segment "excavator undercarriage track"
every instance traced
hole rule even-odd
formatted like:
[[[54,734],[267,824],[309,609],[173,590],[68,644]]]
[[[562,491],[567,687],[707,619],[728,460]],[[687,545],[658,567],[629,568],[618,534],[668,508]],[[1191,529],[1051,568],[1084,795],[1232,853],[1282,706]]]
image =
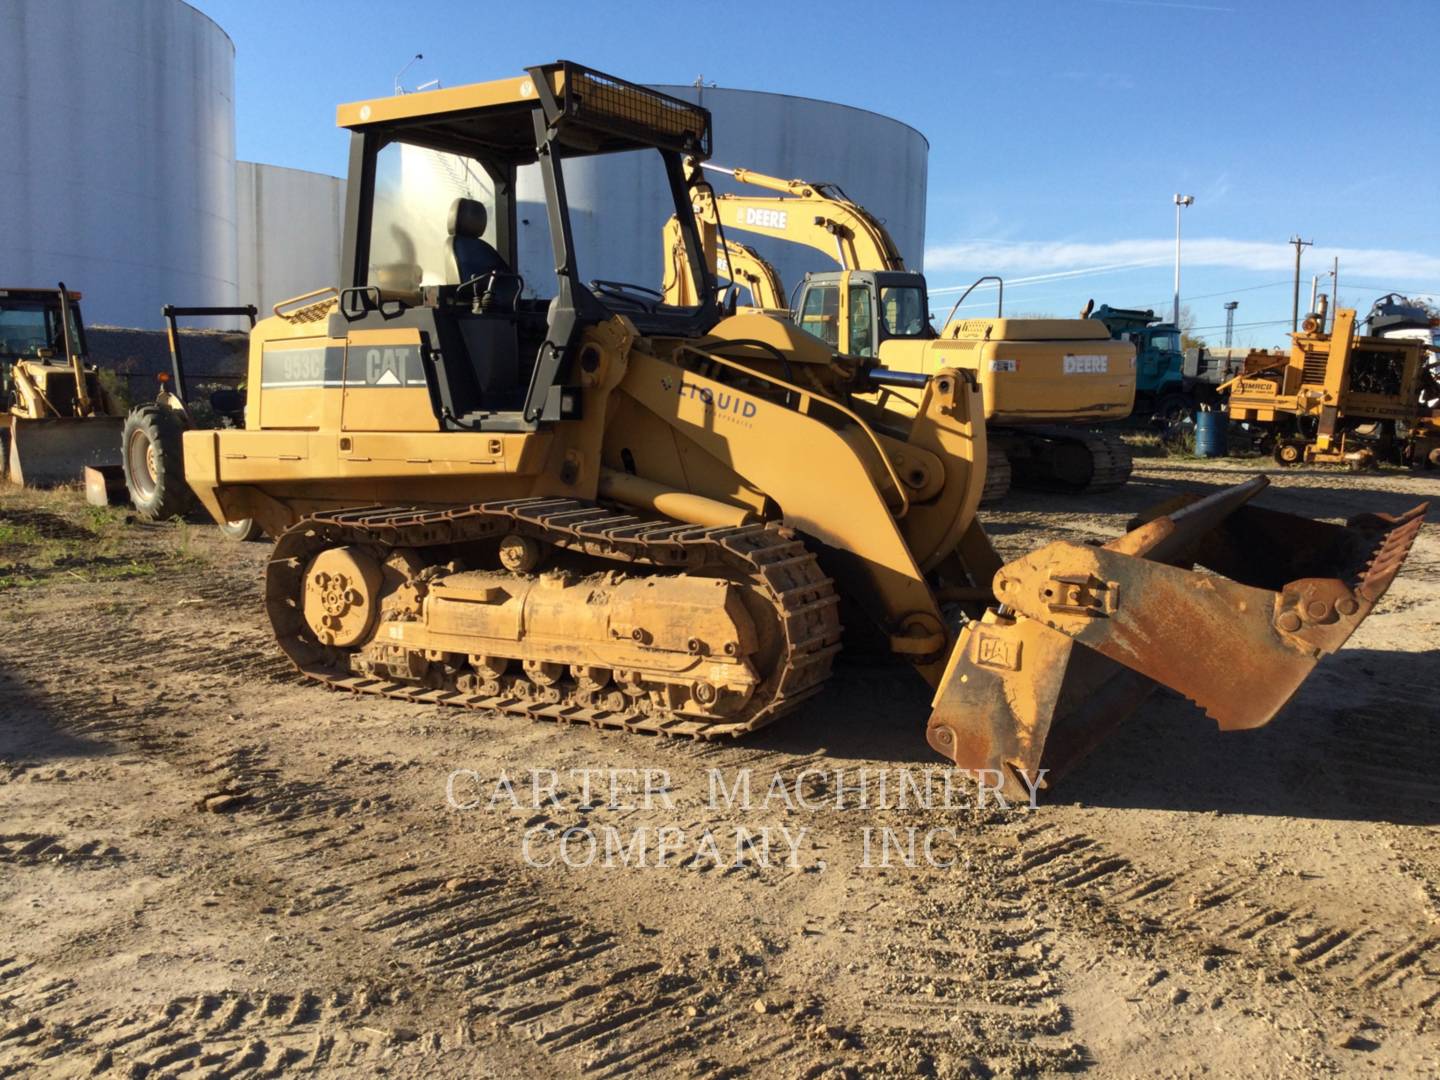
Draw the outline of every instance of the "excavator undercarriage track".
[[[1062,427],[1033,427],[1009,430],[1007,444],[1015,451],[1011,458],[1015,485],[1081,494],[1100,493],[1120,488],[1128,482],[1133,469],[1133,460],[1129,449],[1117,433]]]
[[[318,513],[299,522],[280,537],[266,572],[266,607],[281,647],[302,673],[334,688],[429,703],[522,714],[537,719],[705,739],[739,735],[774,721],[820,690],[840,647],[839,599],[830,580],[793,531],[775,524],[709,527],[638,517],[627,512],[574,499],[537,497],[489,502],[456,509],[374,508]],[[461,581],[452,554],[507,537],[517,537],[562,551],[571,569],[656,582],[685,578],[717,579],[744,590],[747,609],[765,626],[769,659],[742,705],[724,715],[706,715],[698,700],[648,682],[643,663],[622,688],[617,670],[596,676],[557,657],[552,661],[528,660],[524,676],[472,670],[463,655],[434,656],[398,678],[388,667],[359,661],[370,639],[345,648],[321,642],[306,615],[307,579],[322,552],[364,550],[378,560],[400,553],[413,566],[423,563],[406,584],[420,602],[449,572]],[[519,588],[538,579],[531,574],[512,577]]]

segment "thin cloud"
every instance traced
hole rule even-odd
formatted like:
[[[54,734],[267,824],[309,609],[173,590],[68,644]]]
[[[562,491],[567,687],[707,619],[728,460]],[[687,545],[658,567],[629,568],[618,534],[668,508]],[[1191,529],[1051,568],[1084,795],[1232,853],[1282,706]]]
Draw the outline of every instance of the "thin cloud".
[[[925,258],[926,271],[977,270],[1006,274],[1047,274],[1121,265],[1136,267],[1159,266],[1174,261],[1173,239],[1155,240],[1130,240],[1100,243],[968,240],[927,248]],[[1338,256],[1343,281],[1345,275],[1396,280],[1440,280],[1440,256],[1396,249],[1331,247],[1316,246],[1305,250],[1305,266],[1324,269]],[[1286,242],[1268,243],[1220,238],[1193,238],[1184,242],[1183,261],[1189,267],[1204,266],[1263,272],[1293,271],[1294,251]]]

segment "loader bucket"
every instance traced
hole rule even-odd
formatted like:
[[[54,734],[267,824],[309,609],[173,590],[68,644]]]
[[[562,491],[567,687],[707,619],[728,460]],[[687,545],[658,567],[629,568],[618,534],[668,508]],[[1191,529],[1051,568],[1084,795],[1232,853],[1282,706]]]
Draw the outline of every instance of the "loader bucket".
[[[935,697],[926,735],[931,746],[963,768],[1001,773],[1006,794],[1020,797],[1050,784],[1116,727],[1159,684],[1189,697],[1226,731],[1263,727],[1287,703],[1323,656],[1339,649],[1383,596],[1404,561],[1429,508],[1424,503],[1399,516],[1362,515],[1342,526],[1246,505],[1269,481],[1257,478],[1202,498],[1177,500],[1145,515],[1129,532],[1100,547],[1057,542],[1003,566],[993,582],[1000,606],[962,629]]]
[[[119,466],[121,462],[121,440],[123,417],[96,416],[81,418],[55,418],[33,419],[10,416],[8,475],[11,482],[25,487],[43,487],[83,482],[85,467]]]

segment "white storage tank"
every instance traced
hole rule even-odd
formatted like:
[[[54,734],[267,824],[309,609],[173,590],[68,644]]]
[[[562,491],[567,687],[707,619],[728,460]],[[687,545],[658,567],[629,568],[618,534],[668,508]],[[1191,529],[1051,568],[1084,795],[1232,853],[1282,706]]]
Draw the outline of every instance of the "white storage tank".
[[[885,222],[911,269],[923,269],[928,142],[919,131],[895,119],[833,102],[748,90],[659,85],[654,89],[707,106],[713,114],[713,162],[728,167],[743,167],[780,177],[832,182]],[[658,289],[664,276],[661,231],[666,200],[655,163],[603,157],[567,162],[564,173],[580,270],[583,278],[606,277]],[[550,259],[540,177],[534,168],[523,170],[518,183],[521,266],[548,266]],[[840,268],[826,253],[729,228],[726,236],[754,247],[778,268],[788,290],[793,290],[806,271],[826,271]],[[770,192],[711,173],[708,178],[719,192],[734,191],[763,197]],[[553,285],[537,281],[533,290],[545,294]]]
[[[237,303],[237,240],[235,212],[234,46],[219,25],[181,0],[127,0],[123,4],[86,0],[0,3],[0,285],[48,285],[60,280],[84,293],[84,311],[90,322],[158,327],[161,304],[222,305]]]
[[[236,186],[238,249],[238,303],[257,305],[263,318],[277,302],[336,283],[341,260],[345,180],[329,175],[242,160],[237,163]]]

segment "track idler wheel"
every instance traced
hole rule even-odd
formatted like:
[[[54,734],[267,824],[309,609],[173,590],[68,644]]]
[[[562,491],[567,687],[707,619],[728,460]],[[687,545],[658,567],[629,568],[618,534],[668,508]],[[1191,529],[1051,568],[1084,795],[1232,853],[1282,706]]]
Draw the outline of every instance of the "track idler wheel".
[[[362,548],[348,546],[328,549],[317,555],[306,572],[304,594],[304,616],[312,632],[322,644],[345,648],[359,645],[368,638],[379,613],[379,591],[383,575],[379,564]]]

